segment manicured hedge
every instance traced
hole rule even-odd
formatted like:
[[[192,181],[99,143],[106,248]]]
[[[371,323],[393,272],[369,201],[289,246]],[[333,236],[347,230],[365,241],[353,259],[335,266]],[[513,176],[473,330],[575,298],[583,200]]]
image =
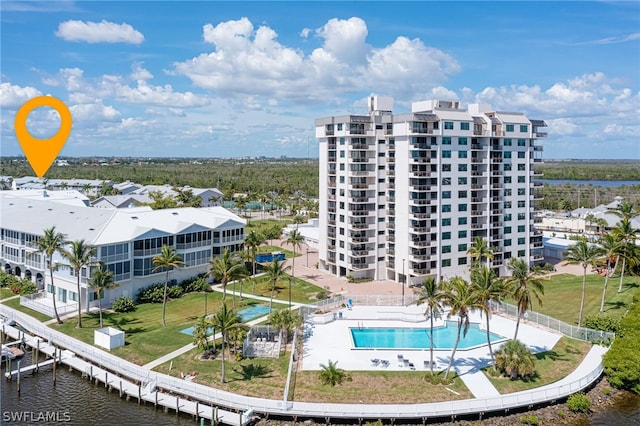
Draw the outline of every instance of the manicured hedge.
[[[629,312],[621,319],[618,332],[612,346],[603,358],[604,372],[612,386],[629,390],[640,395],[640,303],[636,302],[632,306]]]

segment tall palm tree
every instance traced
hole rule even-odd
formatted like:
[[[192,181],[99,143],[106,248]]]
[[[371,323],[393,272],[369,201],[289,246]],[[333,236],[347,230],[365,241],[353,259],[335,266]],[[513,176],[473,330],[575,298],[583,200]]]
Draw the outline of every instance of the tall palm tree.
[[[222,355],[221,382],[225,384],[225,342],[227,339],[230,329],[240,326],[242,322],[241,318],[236,311],[227,307],[226,303],[223,303],[219,308],[211,319],[211,323],[215,328],[215,330],[221,333],[221,351]]]
[[[506,295],[506,287],[503,279],[497,277],[494,271],[486,265],[481,265],[471,270],[471,280],[472,290],[476,295],[481,306],[481,310],[485,313],[486,321],[486,335],[491,357],[492,363],[495,362],[494,354],[492,348],[490,336],[490,323],[491,309],[489,303],[494,302],[500,303],[502,298]]]
[[[622,257],[622,261],[618,291],[616,292],[621,293],[623,284],[624,274],[628,261],[634,259],[635,249],[635,240],[639,230],[634,228],[631,224],[631,219],[627,217],[623,217],[613,229],[612,232],[614,236],[620,243],[618,250],[619,257]]]
[[[516,341],[521,319],[526,311],[532,307],[533,300],[536,299],[541,306],[542,302],[540,295],[544,295],[544,287],[538,275],[530,269],[528,264],[522,259],[516,258],[512,258],[507,267],[511,270],[512,275],[506,279],[506,284],[511,295],[516,302],[518,312],[517,315],[518,316],[514,335]]]
[[[447,317],[455,316],[454,315],[458,317],[458,328],[456,340],[445,376],[446,380],[453,365],[455,355],[461,336],[466,336],[470,325],[469,317],[470,311],[481,307],[476,294],[473,292],[469,283],[462,278],[456,276],[451,279],[447,286],[445,298],[445,304],[449,310]]]
[[[469,254],[472,260],[472,268],[481,263],[484,258],[489,266],[491,260],[493,260],[494,256],[494,250],[488,245],[486,240],[482,237],[476,237],[473,242],[472,246],[468,248],[466,253]]]
[[[152,258],[152,262],[155,267],[151,272],[161,271],[165,271],[165,280],[163,296],[162,321],[163,328],[166,326],[166,312],[167,292],[169,272],[174,269],[180,269],[185,263],[182,259],[181,255],[176,252],[174,248],[167,245],[163,245],[160,254]]]
[[[96,248],[85,243],[85,240],[71,241],[71,246],[69,250],[63,248],[61,251],[62,256],[67,259],[71,267],[75,272],[77,280],[78,313],[77,328],[82,328],[82,305],[81,288],[80,284],[81,280],[81,269],[95,262],[92,259],[96,252]]]
[[[582,323],[584,304],[586,289],[586,274],[588,265],[594,267],[597,260],[603,253],[602,248],[595,245],[590,245],[585,239],[581,239],[574,245],[568,248],[563,259],[566,262],[570,264],[580,264],[583,268],[583,274],[581,300],[579,316],[578,327],[581,327]]]
[[[303,244],[305,240],[304,236],[296,229],[291,231],[287,239],[282,244],[287,244],[292,246],[293,250],[292,265],[291,267],[292,277],[289,281],[289,309],[291,309],[291,282],[295,277],[295,259],[297,251],[296,249],[301,249]]]
[[[426,310],[424,314],[429,317],[430,321],[430,365],[431,375],[433,375],[433,350],[434,352],[433,340],[434,316],[438,315],[439,316],[443,308],[442,304],[445,296],[445,292],[441,285],[436,281],[434,277],[427,277],[423,282],[420,292],[417,294],[418,298],[416,302],[417,305],[426,304]]]
[[[113,281],[113,272],[109,270],[104,268],[104,264],[102,262],[98,267],[92,272],[91,277],[88,281],[89,285],[96,290],[97,298],[98,298],[99,310],[100,328],[104,327],[103,326],[103,319],[101,302],[102,294],[104,290],[112,288],[119,285]]]
[[[223,303],[226,299],[226,288],[228,283],[242,278],[246,276],[246,272],[244,262],[227,248],[225,248],[220,256],[211,258],[210,261],[210,268],[207,275],[213,277],[216,281],[220,282],[223,288]],[[235,296],[233,302],[235,305]]]
[[[246,235],[245,242],[245,246],[250,250],[252,259],[252,275],[255,276],[256,274],[256,253],[259,246],[265,242],[264,236],[260,233],[255,232],[252,230]]]
[[[612,265],[611,259],[615,258],[620,249],[620,243],[612,234],[608,233],[600,237],[599,244],[602,249],[603,254],[605,258],[606,273],[603,287],[603,291],[601,300],[600,313],[604,312],[604,307],[609,277],[611,273]]]
[[[44,230],[44,235],[36,241],[37,250],[45,255],[47,260],[47,264],[50,272],[51,290],[53,297],[53,305],[55,317],[58,324],[62,324],[63,323],[58,314],[56,302],[56,294],[53,275],[54,268],[53,261],[53,256],[55,252],[61,250],[65,243],[65,235],[56,231],[55,225],[52,227]]]
[[[275,289],[278,281],[284,277],[286,272],[291,266],[284,266],[284,261],[278,261],[275,257],[272,261],[272,263],[265,267],[265,271],[268,277],[272,284],[271,294],[269,308],[269,315],[271,312]]]

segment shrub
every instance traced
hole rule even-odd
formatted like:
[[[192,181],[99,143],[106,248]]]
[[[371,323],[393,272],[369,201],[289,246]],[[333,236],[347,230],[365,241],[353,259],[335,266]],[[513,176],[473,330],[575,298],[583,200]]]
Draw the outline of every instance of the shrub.
[[[584,327],[603,331],[617,333],[620,325],[620,320],[607,315],[598,314],[585,317],[584,322]]]
[[[167,298],[169,299],[173,299],[180,298],[183,294],[184,292],[182,287],[178,285],[173,285],[175,286],[169,286],[167,289]],[[162,289],[163,293],[164,291],[164,286]]]
[[[29,280],[25,279],[23,279],[20,284],[18,294],[22,295],[26,295],[36,293],[38,290],[36,284]]]
[[[205,278],[201,276],[198,277],[190,278],[183,281],[179,284],[182,289],[184,293],[198,292],[205,291],[209,292],[212,291],[210,286],[207,282]]]
[[[136,307],[132,299],[126,296],[121,296],[123,297],[118,298],[113,301],[112,308],[114,311],[122,313],[130,312],[135,311]]]
[[[569,396],[567,400],[567,405],[568,409],[574,412],[578,412],[587,413],[590,409],[591,404],[591,400],[588,396],[581,392],[579,392]]]
[[[640,365],[640,304],[634,304],[628,313],[621,319],[619,327],[619,332],[611,347],[603,357],[604,372],[613,387],[624,389],[640,394],[640,370],[637,365]]]
[[[137,304],[148,303],[162,303],[164,295],[164,283],[156,283],[140,290],[137,295],[136,300]],[[183,287],[179,285],[169,285],[167,288],[167,299],[174,299],[182,296],[184,292]]]
[[[611,394],[611,389],[609,388],[603,388],[602,391],[603,394],[608,396],[609,395]]]
[[[529,425],[537,425],[539,424],[539,420],[538,417],[532,414],[530,414],[523,416],[521,419],[521,423]]]
[[[508,340],[501,348],[495,352],[495,358],[496,368],[504,374],[514,380],[520,377],[525,378],[535,375],[535,359],[528,347],[517,340]]]

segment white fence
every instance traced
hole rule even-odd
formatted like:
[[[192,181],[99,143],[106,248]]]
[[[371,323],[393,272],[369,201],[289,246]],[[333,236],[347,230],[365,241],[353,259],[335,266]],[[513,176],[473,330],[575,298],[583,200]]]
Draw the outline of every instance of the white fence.
[[[529,323],[535,323],[550,329],[555,330],[567,336],[575,339],[608,345],[612,342],[615,337],[615,333],[602,331],[571,325],[543,314],[533,311],[525,311],[522,321]],[[511,316],[517,318],[518,312],[517,307],[513,305],[505,303],[498,304],[492,301],[490,308],[499,314]]]
[[[134,364],[45,326],[35,319],[0,303],[0,315],[16,321],[25,328],[58,346],[69,349],[84,359],[117,373],[145,384],[153,383],[156,387],[182,395],[192,399],[220,406],[244,410],[251,408],[257,413],[290,416],[303,416],[316,418],[379,419],[417,419],[429,417],[444,417],[482,412],[499,411],[560,399],[587,387],[601,375],[603,368],[601,362],[578,379],[568,382],[549,385],[543,388],[535,389],[488,398],[481,398],[433,403],[413,404],[353,404],[294,402],[258,398],[239,395],[154,372]]]
[[[55,312],[53,306],[53,300],[46,297],[46,292],[33,293],[35,294],[25,295],[20,297],[20,305],[49,316],[55,319]],[[73,313],[77,313],[78,308],[77,303],[62,303],[60,302],[55,305],[59,316],[62,316]]]

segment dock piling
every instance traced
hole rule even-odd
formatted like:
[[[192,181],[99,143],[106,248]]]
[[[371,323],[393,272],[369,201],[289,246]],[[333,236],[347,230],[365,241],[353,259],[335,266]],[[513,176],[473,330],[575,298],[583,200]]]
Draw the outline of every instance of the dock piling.
[[[53,376],[52,374],[53,380],[53,384],[55,387],[56,383],[56,374],[57,366],[56,368],[57,362],[57,356],[56,352],[57,350],[54,346],[53,361]]]
[[[20,382],[21,374],[20,370],[21,366],[21,360],[18,360],[17,363],[17,391],[19,395],[21,391],[21,384]]]

